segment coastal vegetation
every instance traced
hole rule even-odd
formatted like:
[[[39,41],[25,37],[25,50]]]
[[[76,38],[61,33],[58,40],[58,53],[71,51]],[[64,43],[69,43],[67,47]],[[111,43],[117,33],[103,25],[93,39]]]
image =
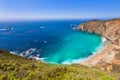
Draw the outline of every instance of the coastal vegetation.
[[[7,51],[3,50],[0,50],[0,80],[117,80],[120,74],[115,72],[110,72],[104,71],[96,67],[88,67],[78,64],[65,65],[55,64],[50,64],[35,60],[36,59],[29,59],[25,58],[15,55],[11,54]]]

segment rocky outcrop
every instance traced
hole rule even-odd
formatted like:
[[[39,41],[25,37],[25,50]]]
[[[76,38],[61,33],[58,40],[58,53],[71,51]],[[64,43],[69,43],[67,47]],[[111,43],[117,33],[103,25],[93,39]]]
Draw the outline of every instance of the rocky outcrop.
[[[109,40],[113,43],[119,46],[120,46],[120,19],[115,19],[111,20],[107,20],[105,21],[99,20],[95,20],[86,22],[79,25],[77,29],[79,30],[86,31],[91,33],[95,33],[104,37]]]
[[[83,23],[79,25],[77,29],[83,31],[91,33],[94,33],[101,36],[105,38],[110,42],[108,43],[110,44],[106,45],[106,48],[98,54],[94,55],[83,62],[81,63],[89,66],[98,66],[107,70],[110,71],[114,70],[116,67],[113,66],[115,65],[120,66],[120,59],[115,56],[120,54],[120,19],[113,19],[111,20],[94,20]],[[111,66],[109,66],[105,64],[109,64]],[[120,70],[116,70],[116,71],[120,71]]]

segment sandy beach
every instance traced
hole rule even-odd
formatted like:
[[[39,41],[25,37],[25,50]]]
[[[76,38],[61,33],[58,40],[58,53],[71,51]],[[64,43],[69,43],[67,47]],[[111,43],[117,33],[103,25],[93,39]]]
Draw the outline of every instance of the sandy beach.
[[[100,52],[93,55],[89,57],[83,61],[82,60],[81,64],[89,66],[96,66],[98,62],[104,61],[108,63],[111,62],[111,61],[114,57],[115,55],[113,51],[114,45],[113,44],[109,42],[110,43],[106,44],[105,48],[101,51]]]

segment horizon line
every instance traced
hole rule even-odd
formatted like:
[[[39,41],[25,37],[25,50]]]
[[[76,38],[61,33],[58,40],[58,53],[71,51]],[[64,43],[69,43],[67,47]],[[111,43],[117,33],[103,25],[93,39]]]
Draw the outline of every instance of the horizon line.
[[[87,18],[88,17],[84,18],[0,18],[1,19],[103,19],[108,18],[106,19],[111,18],[120,18],[120,17],[95,17],[91,18],[93,17]]]

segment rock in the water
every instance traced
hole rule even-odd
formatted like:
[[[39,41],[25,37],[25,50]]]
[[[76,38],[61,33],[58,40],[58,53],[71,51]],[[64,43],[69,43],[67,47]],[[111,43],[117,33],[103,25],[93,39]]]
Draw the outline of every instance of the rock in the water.
[[[8,30],[12,30],[12,28],[11,27],[7,27],[4,29]]]

